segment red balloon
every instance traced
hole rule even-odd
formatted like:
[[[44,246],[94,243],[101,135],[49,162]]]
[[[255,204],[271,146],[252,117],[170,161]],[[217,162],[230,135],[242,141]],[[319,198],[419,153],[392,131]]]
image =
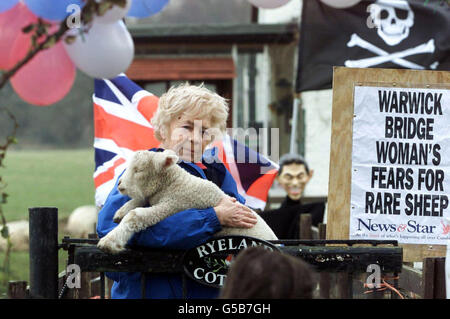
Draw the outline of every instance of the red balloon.
[[[47,106],[55,103],[62,99],[70,90],[74,82],[76,75],[76,70],[75,66],[64,49],[62,42],[60,42],[53,47],[40,52],[29,62],[20,69],[11,79],[11,83],[15,91],[22,99],[31,104],[42,106]],[[19,52],[27,51],[30,45],[28,37],[19,37],[16,42],[13,49],[15,52]]]
[[[70,90],[74,82],[76,74],[76,68],[64,48],[62,41],[52,47],[41,51],[22,67],[16,73],[11,79],[11,83],[16,93],[25,101],[31,104],[42,106],[52,105],[62,99]],[[19,33],[16,38],[10,52],[10,62],[14,65],[25,57],[31,48],[31,34]],[[54,24],[50,28],[49,33],[52,34],[57,30],[58,25]],[[36,22],[37,18],[34,14],[30,22]],[[37,41],[40,43],[44,38],[43,36]]]
[[[12,50],[13,45],[17,38],[21,33],[22,28],[37,20],[37,17],[22,3],[20,2],[11,9],[0,14],[0,69],[4,69],[8,70],[14,66],[14,61],[9,60],[12,55],[13,57]]]

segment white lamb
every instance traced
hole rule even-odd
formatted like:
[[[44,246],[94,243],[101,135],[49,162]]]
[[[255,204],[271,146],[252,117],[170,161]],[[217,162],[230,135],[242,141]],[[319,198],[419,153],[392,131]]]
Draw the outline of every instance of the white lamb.
[[[75,238],[88,238],[88,235],[96,232],[95,227],[97,222],[98,216],[98,212],[96,207],[92,205],[85,205],[77,208],[70,214],[66,227],[66,232],[71,236]]]
[[[11,249],[13,251],[25,251],[29,249],[29,222],[26,220],[18,220],[20,221],[15,221],[7,223],[9,233],[12,246]],[[0,236],[0,251],[5,251],[7,246],[7,241]],[[0,229],[3,227],[0,223]]]
[[[192,208],[203,209],[216,206],[226,194],[216,185],[212,182],[192,175],[177,165],[178,157],[171,149],[163,152],[137,151],[134,155],[127,169],[119,181],[118,188],[121,193],[132,198],[115,213],[114,222],[120,222],[118,226],[111,231],[99,241],[98,248],[113,253],[117,253],[124,250],[126,244],[133,234],[143,230],[178,212]],[[251,228],[235,228],[225,227],[214,236],[235,235],[241,235],[259,238],[265,240],[274,240],[278,239],[271,229],[259,215],[253,212],[257,218],[257,223]],[[150,203],[151,207],[143,207]]]

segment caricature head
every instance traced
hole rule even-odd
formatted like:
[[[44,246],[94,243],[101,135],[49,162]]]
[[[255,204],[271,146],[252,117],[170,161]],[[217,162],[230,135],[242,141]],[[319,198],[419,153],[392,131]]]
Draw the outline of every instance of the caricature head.
[[[312,177],[313,173],[312,169],[311,172],[306,162],[303,157],[297,154],[284,154],[280,159],[280,166],[278,174],[276,178],[280,185],[284,188],[287,193],[289,198],[296,201],[300,199],[308,182]]]

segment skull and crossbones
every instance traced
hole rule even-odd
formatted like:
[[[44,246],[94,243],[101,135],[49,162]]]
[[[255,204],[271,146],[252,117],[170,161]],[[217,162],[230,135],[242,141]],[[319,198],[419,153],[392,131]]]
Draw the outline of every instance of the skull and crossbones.
[[[374,25],[377,29],[377,33],[384,42],[390,46],[396,46],[410,35],[410,30],[414,24],[414,14],[406,0],[377,0],[376,3],[369,5],[368,10]],[[349,60],[345,61],[345,66],[350,67],[366,68],[388,62],[391,62],[406,68],[417,69],[425,69],[425,67],[404,59],[405,57],[418,54],[427,53],[434,53],[435,49],[434,39],[431,39],[425,43],[399,52],[389,53],[366,41],[354,32],[346,46],[350,47],[357,46],[376,54],[378,56],[356,60]],[[430,67],[435,70],[437,63],[433,63]]]

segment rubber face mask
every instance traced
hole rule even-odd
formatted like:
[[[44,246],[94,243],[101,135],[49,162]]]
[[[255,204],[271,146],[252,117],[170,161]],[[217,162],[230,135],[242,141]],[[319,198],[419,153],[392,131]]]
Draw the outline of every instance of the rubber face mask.
[[[302,195],[306,185],[309,181],[311,176],[307,173],[304,164],[291,163],[293,164],[284,165],[281,173],[277,178],[277,180],[287,193],[289,198],[296,201],[300,199]]]

